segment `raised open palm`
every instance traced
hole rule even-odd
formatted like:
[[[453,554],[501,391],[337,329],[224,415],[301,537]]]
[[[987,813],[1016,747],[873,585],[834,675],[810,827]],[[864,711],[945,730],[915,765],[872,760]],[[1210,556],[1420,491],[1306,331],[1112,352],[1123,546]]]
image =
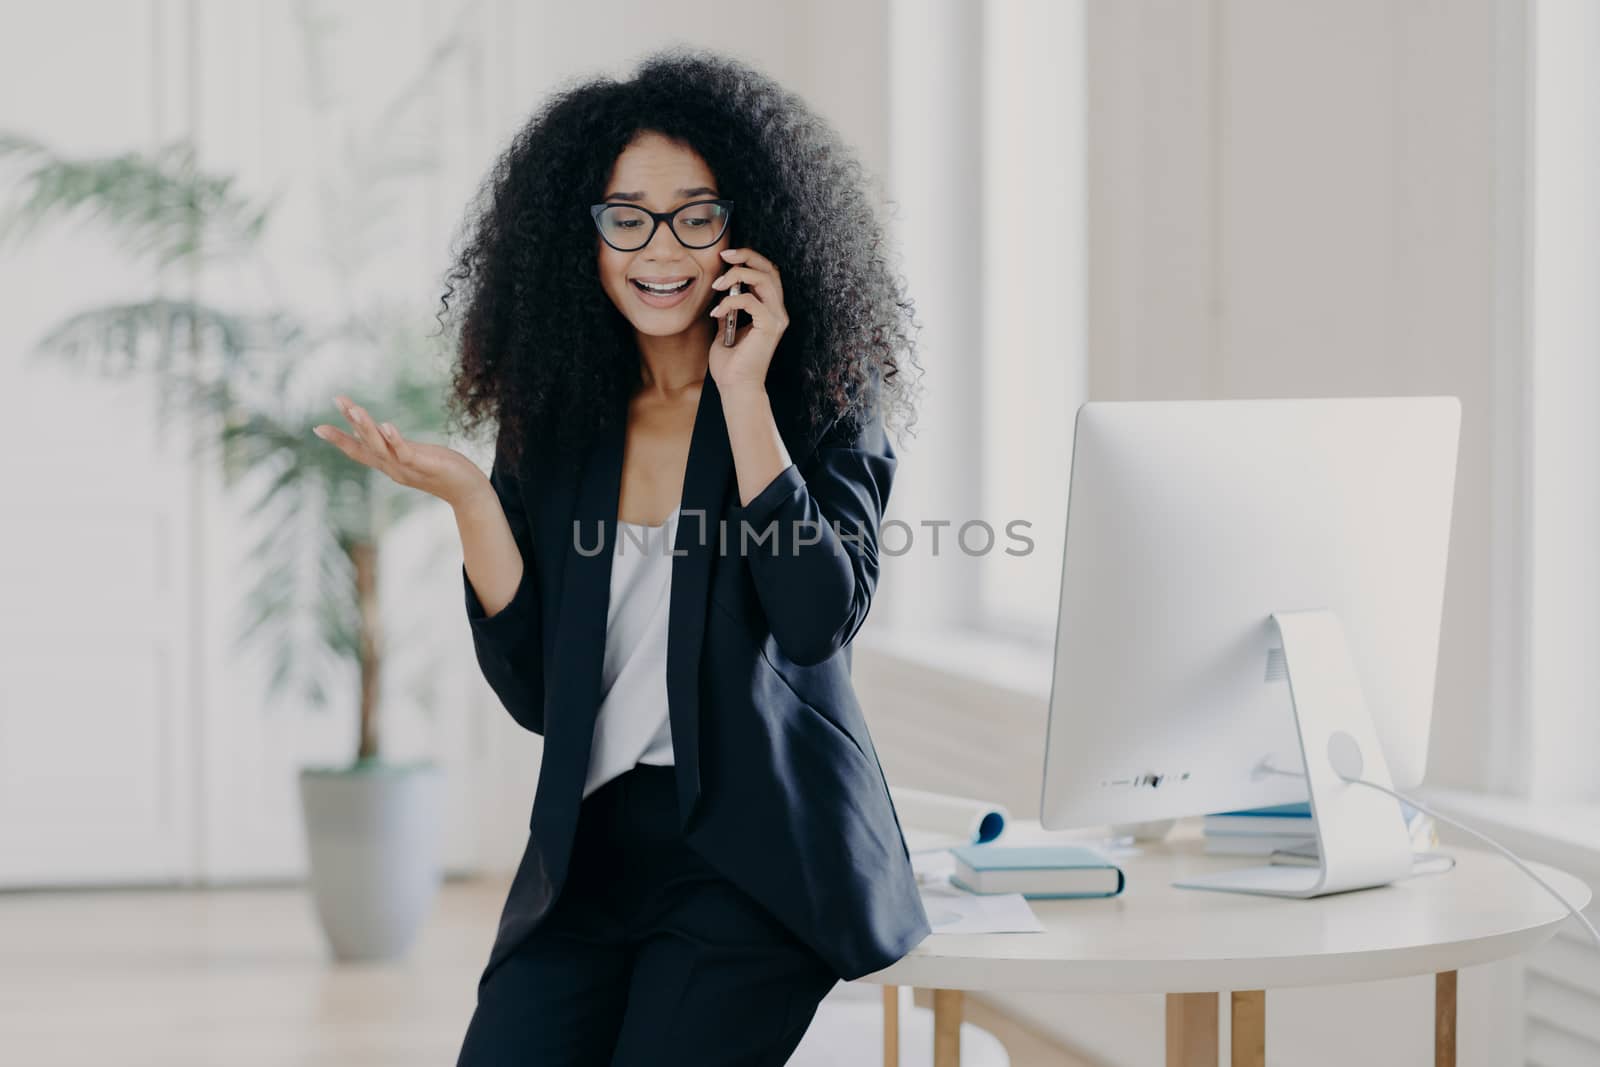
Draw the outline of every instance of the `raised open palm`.
[[[325,423],[312,428],[317,435],[337,447],[348,457],[383,473],[398,484],[429,493],[453,505],[471,499],[487,484],[487,478],[472,460],[459,452],[445,446],[408,440],[390,423],[379,424],[363,409],[341,394],[334,400],[355,432],[351,435]]]

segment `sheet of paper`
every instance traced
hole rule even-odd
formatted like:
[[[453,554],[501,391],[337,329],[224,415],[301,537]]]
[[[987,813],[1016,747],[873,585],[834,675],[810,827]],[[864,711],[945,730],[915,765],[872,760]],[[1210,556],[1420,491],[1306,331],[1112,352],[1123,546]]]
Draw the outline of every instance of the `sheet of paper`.
[[[934,934],[961,933],[1042,932],[1044,928],[1037,919],[1025,898],[1019,893],[991,894],[974,894],[949,885],[921,887],[921,896]]]
[[[949,873],[954,869],[954,858],[946,849],[912,852],[912,862],[918,878],[920,893],[934,933],[1042,932],[1044,928],[1021,893],[992,894],[975,894],[950,884]]]

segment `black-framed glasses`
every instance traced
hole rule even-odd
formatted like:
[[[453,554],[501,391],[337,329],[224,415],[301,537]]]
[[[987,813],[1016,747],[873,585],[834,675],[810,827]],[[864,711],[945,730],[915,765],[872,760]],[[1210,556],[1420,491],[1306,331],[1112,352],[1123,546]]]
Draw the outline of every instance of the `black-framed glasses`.
[[[669,212],[653,212],[632,204],[604,203],[591,205],[590,212],[601,237],[609,246],[618,251],[635,251],[648,245],[661,222],[667,222],[672,233],[686,248],[699,249],[713,245],[724,235],[731,215],[733,200],[711,199],[687,203]]]

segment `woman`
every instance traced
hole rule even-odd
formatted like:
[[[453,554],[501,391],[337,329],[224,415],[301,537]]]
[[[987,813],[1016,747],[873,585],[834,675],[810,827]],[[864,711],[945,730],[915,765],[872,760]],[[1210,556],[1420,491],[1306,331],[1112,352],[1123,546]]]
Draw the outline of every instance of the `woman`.
[[[911,364],[910,306],[887,269],[859,164],[799,99],[747,67],[697,50],[673,49],[649,58],[628,82],[600,79],[559,91],[515,139],[486,184],[474,232],[451,274],[451,293],[466,292],[452,402],[471,423],[492,417],[499,429],[490,477],[456,451],[416,441],[338,397],[354,434],[317,428],[348,455],[452,504],[462,540],[465,601],[480,668],[510,714],[545,740],[527,848],[509,893],[457,1064],[783,1064],[834,984],[889,966],[929,933],[901,830],[850,679],[850,641],[866,617],[878,577],[878,527],[897,463],[881,417],[911,410],[900,362]],[[732,346],[724,344],[724,315],[739,318]]]

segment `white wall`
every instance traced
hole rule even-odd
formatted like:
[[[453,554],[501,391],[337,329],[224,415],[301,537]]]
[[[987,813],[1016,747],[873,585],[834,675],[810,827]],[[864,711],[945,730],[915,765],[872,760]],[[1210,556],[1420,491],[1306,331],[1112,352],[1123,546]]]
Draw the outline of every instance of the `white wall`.
[[[153,392],[137,383],[117,388],[30,359],[29,349],[45,330],[92,301],[134,300],[148,280],[119,258],[106,236],[82,225],[52,239],[8,243],[0,252],[0,409],[0,480],[6,488],[0,528],[0,809],[0,885],[104,881],[106,877],[170,882],[192,870],[198,845],[195,822],[198,752],[187,742],[194,661],[192,607],[197,590],[186,562],[197,548],[187,474],[181,461],[184,427],[160,426],[148,414]],[[149,63],[155,31],[143,8],[66,5],[43,11],[28,33],[0,34],[0,129],[44,138],[69,153],[112,153],[149,138],[160,90]],[[81,29],[92,12],[103,31],[85,38]]]
[[[1496,572],[1494,459],[1519,447],[1517,435],[1503,433],[1497,362],[1517,340],[1518,307],[1504,301],[1500,257],[1520,254],[1518,190],[1504,181],[1526,161],[1496,126],[1497,109],[1517,106],[1523,93],[1520,57],[1505,66],[1498,51],[1505,4],[1490,0],[1424,5],[1382,0],[1303,4],[1234,0],[1205,4],[1153,1],[1090,4],[1091,394],[1102,399],[1451,393],[1463,400],[1463,425],[1428,778],[1438,784],[1482,785],[1490,781],[1497,660],[1492,592]]]
[[[866,624],[875,630],[929,620],[950,623],[977,602],[981,574],[977,561],[953,548],[955,525],[979,512],[981,460],[974,411],[984,394],[980,362],[972,356],[980,349],[983,323],[980,299],[986,248],[969,220],[980,217],[984,174],[977,148],[983,136],[982,67],[976,45],[984,23],[979,7],[957,0],[891,0],[884,44],[888,82],[884,105],[890,109],[887,170],[892,206],[887,219],[920,329],[917,358],[926,372],[914,440],[897,443],[899,462],[887,510],[884,560],[880,590]],[[923,523],[951,522],[938,530]]]
[[[1527,164],[1514,118],[1526,102],[1517,5],[1485,0],[1423,5],[1394,0],[1287,4],[1263,0],[1090,2],[1090,392],[1099,399],[1453,393],[1463,400],[1463,429],[1429,768],[1430,782],[1491,785],[1493,739],[1507,731],[1491,695],[1516,684],[1499,678],[1494,614],[1497,568],[1515,567],[1523,545],[1494,541],[1495,515],[1520,487],[1495,478],[1495,460],[1517,463],[1522,413],[1502,390],[1501,365],[1520,356],[1522,306],[1504,259],[1520,262],[1524,220],[1520,177]],[[1367,985],[1271,992],[1268,1043],[1273,1060],[1310,1067],[1357,1062],[1383,1067],[1424,1061],[1431,1046],[1431,977]],[[1151,1062],[1159,1052],[1125,1035],[1159,1033],[1160,998],[1090,998],[1065,1008],[1032,1001],[1029,1012],[1111,1063]],[[1517,1061],[1513,966],[1499,963],[1462,973],[1461,1063],[1496,1066]]]
[[[1467,0],[1443,5],[1377,0],[1286,4],[1273,0],[1087,0],[1089,393],[1103,399],[1451,393],[1462,397],[1464,421],[1428,780],[1476,786],[1499,784],[1510,772],[1489,758],[1516,735],[1519,719],[1495,714],[1497,699],[1521,692],[1520,661],[1498,655],[1516,639],[1524,529],[1519,516],[1525,423],[1518,360],[1522,352],[1526,67],[1524,6],[1510,0]],[[906,677],[904,664],[861,657],[856,673],[890,777],[907,785],[994,796],[1020,816],[1036,814],[1037,761],[1015,736],[1043,728],[1036,676],[986,690]],[[1432,1037],[1432,976],[1370,984],[1269,992],[1270,1061],[1315,1067],[1356,1062],[1382,1067],[1426,1061]],[[1122,1065],[1160,1061],[1161,997],[1054,997],[1007,994],[990,998],[1098,1063]],[[1497,1067],[1520,1061],[1517,974],[1512,964],[1467,969],[1461,976],[1461,1063]]]
[[[1531,307],[1530,360],[1532,442],[1529,464],[1528,522],[1531,533],[1527,704],[1532,710],[1521,768],[1527,793],[1539,799],[1600,801],[1600,777],[1595,774],[1594,754],[1600,751],[1600,520],[1596,467],[1600,453],[1600,201],[1600,5],[1585,0],[1545,0],[1534,8],[1532,43],[1538,58],[1532,90],[1533,225],[1530,246]]]
[[[0,622],[0,798],[49,816],[0,826],[0,884],[295,877],[303,860],[293,768],[350,759],[354,751],[354,690],[325,716],[265,695],[263,658],[232,647],[255,531],[223,500],[215,471],[186,461],[187,423],[158,434],[153,409],[90,379],[24,372],[22,353],[45,325],[86,304],[148,295],[152,278],[122,269],[95,238],[55,233],[0,254],[8,314],[0,325],[0,394],[11,413],[0,434],[17,506],[1,515],[9,607]],[[30,9],[0,44],[0,126],[43,139],[67,154],[113,153],[192,136],[206,168],[235,175],[249,194],[287,193],[272,225],[273,278],[205,275],[202,293],[234,307],[282,295],[304,310],[335,301],[323,237],[362,212],[320,217],[312,184],[342,131],[371,131],[378,111],[457,29],[460,50],[389,131],[439,152],[444,165],[404,189],[399,226],[382,234],[386,274],[371,283],[431,317],[449,257],[448,243],[482,174],[550,88],[574,76],[624,72],[648,50],[678,40],[744,57],[802,94],[842,131],[875,175],[887,165],[885,6],[880,4],[690,1],[668,6],[611,0],[582,4],[363,0],[306,4],[70,1]],[[461,600],[453,522],[442,504],[385,547],[385,612],[394,649],[385,674],[386,755],[438,757],[452,772],[446,860],[455,868],[514,865],[524,844],[541,746],[507,717],[477,673]],[[449,649],[431,718],[408,688],[414,672],[402,646]],[[333,31],[319,60],[307,64],[296,16],[304,10]],[[318,123],[307,103],[315,85],[345,102],[338,121]],[[347,364],[333,355],[328,379],[340,383]]]

